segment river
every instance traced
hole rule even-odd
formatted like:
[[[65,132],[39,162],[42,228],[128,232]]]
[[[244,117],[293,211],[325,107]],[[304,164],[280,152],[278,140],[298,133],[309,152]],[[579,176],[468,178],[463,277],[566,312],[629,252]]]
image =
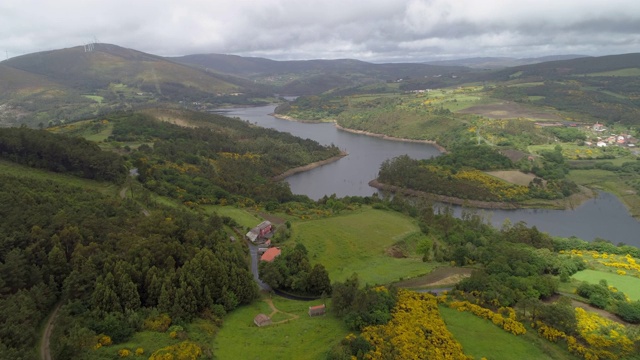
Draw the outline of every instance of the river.
[[[439,151],[433,146],[428,144],[388,140],[339,130],[332,123],[305,123],[283,120],[270,116],[276,106],[270,105],[260,107],[225,109],[217,112],[227,116],[240,118],[260,126],[290,133],[301,138],[309,138],[325,145],[333,144],[350,154],[338,161],[286,178],[293,193],[306,195],[315,200],[327,195],[335,194],[339,197],[350,196],[370,196],[378,191],[367,184],[376,177],[381,163],[387,159],[406,154],[413,158],[424,159],[439,155]],[[513,210],[479,210],[494,226],[500,227],[507,218],[514,224],[522,221],[554,236],[575,236],[587,240],[599,238],[640,247],[640,222],[633,218],[622,203],[612,194],[601,191],[596,198],[591,199],[574,209],[566,210],[523,209]],[[454,207],[455,214],[459,216],[462,211],[460,207]]]

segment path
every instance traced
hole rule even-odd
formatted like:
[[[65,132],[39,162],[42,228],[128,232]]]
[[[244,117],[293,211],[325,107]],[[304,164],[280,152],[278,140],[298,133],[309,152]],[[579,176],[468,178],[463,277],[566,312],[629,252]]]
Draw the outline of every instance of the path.
[[[285,319],[277,322],[273,322],[271,323],[272,325],[279,324],[291,321],[299,318],[299,315],[294,314],[281,311],[277,309],[273,303],[272,299],[268,298],[269,299],[263,299],[263,301],[267,303],[273,311],[268,315],[271,319],[276,313],[281,313],[290,316],[290,318],[289,319]]]
[[[40,356],[41,360],[52,360],[50,349],[50,337],[54,326],[54,322],[58,312],[62,304],[60,301],[56,306],[50,316],[46,324],[41,341],[40,346]]]
[[[256,282],[261,290],[267,291],[271,291],[271,287],[265,283],[259,278],[258,263],[259,262],[258,257],[258,246],[254,244],[250,241],[246,239],[250,251],[251,265],[251,270],[253,274],[255,282]]]

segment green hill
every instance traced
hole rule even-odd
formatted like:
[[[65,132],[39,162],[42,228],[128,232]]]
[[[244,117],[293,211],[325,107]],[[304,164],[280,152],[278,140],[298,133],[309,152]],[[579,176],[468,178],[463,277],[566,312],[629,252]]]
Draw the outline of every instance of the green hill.
[[[259,83],[275,87],[274,91],[291,95],[301,95],[318,94],[339,87],[347,87],[378,82],[395,81],[444,75],[450,77],[453,73],[457,77],[471,72],[471,69],[461,66],[442,66],[414,63],[393,63],[377,64],[351,59],[278,61],[261,58],[216,54],[198,54],[174,58],[170,60],[206,69],[215,72],[229,74],[254,80]]]
[[[229,99],[243,101],[243,95],[253,90],[246,90],[247,81],[229,76],[221,76],[196,68],[169,61],[161,57],[109,44],[95,44],[92,51],[86,52],[83,46],[36,53],[15,57],[0,63],[0,124],[6,125],[26,124],[32,126],[60,123],[96,116],[115,110],[129,109],[150,103],[183,101],[189,103],[222,103]]]

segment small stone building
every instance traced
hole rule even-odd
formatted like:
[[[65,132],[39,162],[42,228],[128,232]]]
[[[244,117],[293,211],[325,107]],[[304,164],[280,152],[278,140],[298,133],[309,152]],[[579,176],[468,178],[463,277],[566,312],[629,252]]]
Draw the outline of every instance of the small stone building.
[[[270,317],[262,313],[257,315],[256,316],[254,319],[254,324],[259,327],[267,326],[271,324],[271,322],[272,322]]]

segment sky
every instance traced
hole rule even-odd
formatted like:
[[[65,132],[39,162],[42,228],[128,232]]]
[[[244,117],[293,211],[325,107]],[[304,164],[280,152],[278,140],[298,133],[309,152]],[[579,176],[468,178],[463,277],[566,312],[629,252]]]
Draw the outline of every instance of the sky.
[[[178,56],[192,54],[216,53],[264,57],[277,60],[328,59],[349,58],[373,62],[418,62],[430,60],[502,56],[519,58],[566,54],[576,54],[596,56],[640,52],[640,1],[635,0],[317,0],[102,0],[0,0],[0,59],[41,51],[72,47],[91,42],[109,43],[161,56]]]

